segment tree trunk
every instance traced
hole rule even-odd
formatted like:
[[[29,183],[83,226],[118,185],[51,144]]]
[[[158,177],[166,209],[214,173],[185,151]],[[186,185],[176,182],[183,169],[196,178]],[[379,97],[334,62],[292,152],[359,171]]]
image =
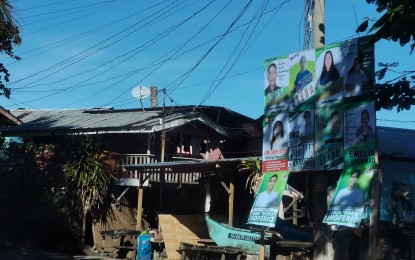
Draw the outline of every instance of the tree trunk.
[[[86,225],[86,218],[87,212],[83,212],[82,221],[82,227],[81,242],[82,246],[85,246],[85,241]]]

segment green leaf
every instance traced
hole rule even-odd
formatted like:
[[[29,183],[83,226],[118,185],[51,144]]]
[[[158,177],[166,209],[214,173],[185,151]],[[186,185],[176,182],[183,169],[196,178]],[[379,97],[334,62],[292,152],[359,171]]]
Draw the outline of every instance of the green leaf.
[[[368,27],[369,20],[364,21],[362,24],[359,25],[355,32],[357,33],[364,32]]]
[[[370,27],[369,33],[373,31],[378,29],[384,25],[388,18],[388,14],[387,13],[385,14],[375,22],[371,28]]]

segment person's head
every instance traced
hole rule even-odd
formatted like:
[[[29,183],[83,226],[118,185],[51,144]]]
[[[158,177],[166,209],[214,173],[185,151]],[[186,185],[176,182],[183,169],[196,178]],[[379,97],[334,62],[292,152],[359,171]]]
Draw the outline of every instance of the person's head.
[[[340,131],[340,119],[339,115],[337,111],[333,111],[330,115],[329,119],[329,123],[331,128],[331,134],[333,135],[337,135]]]
[[[360,71],[361,67],[361,61],[359,57],[357,57],[354,59],[353,66],[353,70],[357,72]]]
[[[359,178],[361,174],[361,171],[359,170],[355,170],[351,175],[349,181],[349,186],[350,188],[354,188],[356,184],[356,183]]]
[[[278,121],[275,122],[273,129],[273,138],[275,138],[277,136],[283,137],[284,132],[283,130],[283,126],[282,122],[278,120]]]
[[[308,123],[310,122],[310,118],[311,116],[309,111],[305,111],[303,115],[305,122]]]
[[[270,193],[274,188],[278,178],[278,176],[279,175],[275,174],[273,175],[269,178],[268,187],[267,189]]]
[[[276,85],[277,69],[276,65],[273,63],[272,63],[268,66],[267,71],[267,77],[269,84],[269,86],[272,91],[274,90]]]
[[[305,71],[306,69],[307,60],[305,56],[303,55],[302,57],[301,55],[300,62],[301,71]]]
[[[368,110],[366,109],[364,109],[361,113],[361,121],[362,125],[368,125],[370,120],[370,115]]]
[[[324,58],[324,68],[328,71],[330,71],[334,66],[334,61],[332,52],[330,50],[326,52]]]

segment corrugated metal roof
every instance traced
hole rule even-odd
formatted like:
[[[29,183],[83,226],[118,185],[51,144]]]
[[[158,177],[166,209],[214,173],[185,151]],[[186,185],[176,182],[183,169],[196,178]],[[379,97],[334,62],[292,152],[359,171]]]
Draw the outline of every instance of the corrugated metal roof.
[[[386,157],[390,159],[415,159],[415,130],[407,129],[396,128],[386,127],[377,127],[378,148],[380,157]]]
[[[162,123],[163,108],[154,108],[143,110],[134,109],[124,110],[114,110],[110,108],[104,109],[70,109],[48,110],[31,110],[21,109],[10,111],[14,116],[23,122],[23,124],[3,129],[2,132],[5,136],[50,135],[64,135],[78,133],[137,133],[156,132],[162,130]],[[209,127],[215,132],[224,136],[228,136],[230,128],[238,127],[242,130],[242,123],[254,121],[249,118],[220,107],[165,107],[165,128],[166,130],[192,123],[202,124]]]

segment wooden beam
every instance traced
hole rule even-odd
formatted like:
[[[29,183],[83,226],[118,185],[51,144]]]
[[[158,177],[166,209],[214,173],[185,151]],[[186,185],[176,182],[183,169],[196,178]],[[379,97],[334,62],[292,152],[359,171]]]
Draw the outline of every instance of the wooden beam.
[[[259,256],[259,260],[264,260],[265,258],[265,229],[262,225],[261,229],[260,238],[260,245]]]
[[[234,184],[234,175],[232,172],[230,175],[230,183],[229,200],[229,217],[228,224],[231,226],[233,226],[233,222],[234,208],[234,191],[235,193]]]
[[[382,182],[382,170],[375,170],[375,172],[372,181],[371,189],[370,212],[369,232],[368,259],[374,259],[377,249],[377,240],[380,211],[379,209],[380,203],[380,190]]]
[[[142,206],[143,196],[143,189],[144,188],[140,187],[138,189],[138,196],[137,213],[137,218],[136,229],[139,231],[143,230],[142,229],[142,212],[143,204]]]
[[[231,192],[229,187],[222,181],[221,180],[221,184],[224,188],[229,195]]]

